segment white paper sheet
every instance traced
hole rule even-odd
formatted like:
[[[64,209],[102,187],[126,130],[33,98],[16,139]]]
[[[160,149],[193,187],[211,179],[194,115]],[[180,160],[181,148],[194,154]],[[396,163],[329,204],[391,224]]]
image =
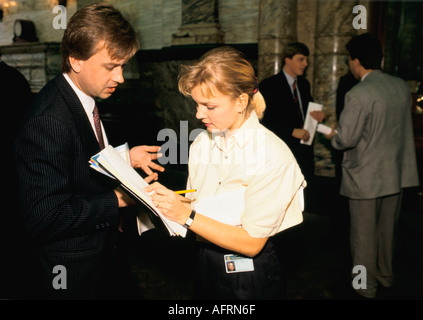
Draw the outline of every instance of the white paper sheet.
[[[319,123],[317,127],[317,132],[321,133],[325,135],[329,135],[332,131],[332,128],[324,124],[320,123]],[[334,130],[335,133],[337,133],[337,130]]]
[[[306,141],[301,140],[301,144],[304,144],[311,145],[313,141],[317,127],[318,121],[311,117],[310,112],[315,111],[322,111],[323,107],[323,105],[317,103],[311,102],[309,102],[307,115],[304,123],[304,127],[303,128],[309,132],[310,136],[310,138]]]
[[[151,198],[151,195],[145,192],[144,189],[148,184],[130,165],[128,162],[128,158],[123,157],[119,152],[109,145],[99,153],[91,158],[92,161],[99,164],[110,174],[120,181],[122,188],[139,200],[149,208],[150,208],[152,212],[159,216],[168,230],[170,235],[176,235],[185,237],[187,231],[183,226],[166,218],[154,204]],[[143,223],[139,221],[139,226],[143,224]]]
[[[194,207],[197,212],[208,217],[223,223],[235,226],[241,226],[241,216],[244,211],[245,206],[244,201],[245,187],[242,188],[199,199],[194,203]]]

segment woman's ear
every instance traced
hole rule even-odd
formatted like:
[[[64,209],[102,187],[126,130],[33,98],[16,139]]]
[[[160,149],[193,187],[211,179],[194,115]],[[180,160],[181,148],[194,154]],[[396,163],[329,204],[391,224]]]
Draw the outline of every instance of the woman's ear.
[[[243,93],[238,97],[238,101],[237,112],[241,114],[244,113],[247,107],[249,102],[249,98],[248,94],[244,93]]]

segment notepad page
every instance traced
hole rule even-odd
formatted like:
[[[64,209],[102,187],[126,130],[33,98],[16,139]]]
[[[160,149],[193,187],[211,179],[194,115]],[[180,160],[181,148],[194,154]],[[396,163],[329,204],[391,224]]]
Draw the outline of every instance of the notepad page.
[[[167,227],[175,234],[185,236],[186,234],[186,229],[182,226],[175,222],[170,220],[163,215],[158,208],[156,208],[150,196],[144,189],[148,184],[119,154],[113,147],[109,145],[104,149],[102,151],[97,158],[97,161],[108,171],[112,174],[123,184],[138,196],[144,200],[147,204],[154,208],[155,212],[159,214]]]

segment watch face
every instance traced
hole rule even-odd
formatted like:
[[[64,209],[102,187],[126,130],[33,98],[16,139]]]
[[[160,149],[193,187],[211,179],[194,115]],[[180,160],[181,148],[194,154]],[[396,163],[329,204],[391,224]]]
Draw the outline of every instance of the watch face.
[[[16,22],[15,20],[14,28],[14,32],[15,36],[20,37],[22,33],[22,26],[20,21],[18,19]]]

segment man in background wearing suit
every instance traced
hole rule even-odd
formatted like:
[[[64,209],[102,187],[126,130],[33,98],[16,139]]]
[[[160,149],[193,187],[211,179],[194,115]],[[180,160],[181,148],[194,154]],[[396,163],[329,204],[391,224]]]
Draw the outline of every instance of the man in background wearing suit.
[[[17,198],[18,187],[14,157],[14,145],[16,134],[21,123],[22,117],[31,103],[32,97],[30,85],[22,73],[17,69],[7,64],[2,60],[0,54],[0,96],[2,100],[2,112],[5,120],[7,118],[7,127],[4,123],[2,135],[3,139],[3,154],[8,156],[4,158],[2,162],[3,168],[7,168],[3,174],[3,179],[8,182],[7,187],[7,193],[3,192],[3,202],[18,203],[18,196]],[[0,268],[0,298],[10,298],[15,296],[19,288],[16,284],[22,273],[25,269],[22,251],[25,247],[26,242],[24,238],[24,234],[21,221],[19,218],[17,207],[12,210],[5,210],[0,227],[0,246],[3,258]],[[8,263],[5,261],[13,261],[13,263]]]
[[[27,270],[29,279],[34,281],[35,298],[118,298],[120,293],[113,292],[113,280],[116,276],[114,268],[118,241],[120,217],[119,208],[133,204],[132,200],[107,178],[91,169],[88,162],[91,156],[97,153],[108,144],[106,134],[98,116],[94,98],[106,99],[116,90],[116,86],[123,82],[123,67],[138,49],[136,34],[131,26],[121,13],[110,5],[100,3],[87,6],[77,11],[70,20],[62,40],[62,73],[45,85],[36,97],[16,141],[16,160],[19,184],[21,212],[27,232],[31,239],[31,251],[34,267]],[[161,167],[151,161],[157,158],[158,147],[138,146],[130,150],[133,167],[142,168],[149,176],[148,182],[157,177],[150,169],[163,171]]]
[[[283,68],[279,73],[263,80],[260,85],[260,90],[266,102],[266,109],[262,123],[265,126],[281,138],[289,147],[293,153],[304,175],[308,185],[305,191],[306,211],[309,207],[308,203],[310,187],[312,183],[314,172],[314,158],[313,145],[302,144],[301,140],[308,141],[310,134],[307,130],[303,129],[304,121],[307,114],[308,107],[308,103],[313,100],[310,91],[310,85],[307,79],[303,76],[308,65],[309,50],[303,43],[295,42],[287,45],[284,50],[282,58]],[[310,115],[320,122],[324,117],[323,111],[314,111]]]
[[[347,46],[349,53],[349,66],[352,73],[359,82],[346,95],[344,108],[341,113],[337,129],[327,136],[335,149],[345,150],[342,168],[341,194],[349,199],[350,215],[350,242],[354,267],[363,265],[366,269],[367,283],[353,286],[356,292],[366,298],[375,298],[378,285],[385,287],[391,287],[393,283],[393,270],[392,266],[396,227],[401,204],[401,189],[419,185],[411,115],[411,94],[406,82],[396,77],[381,72],[382,50],[378,41],[368,34],[364,34],[351,39]],[[358,272],[353,270],[353,279]]]

